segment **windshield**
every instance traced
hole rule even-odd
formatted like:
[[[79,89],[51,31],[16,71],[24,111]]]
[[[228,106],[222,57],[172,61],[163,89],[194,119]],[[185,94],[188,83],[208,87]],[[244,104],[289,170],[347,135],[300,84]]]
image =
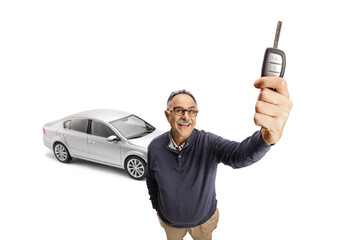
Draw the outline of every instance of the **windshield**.
[[[130,139],[137,138],[144,136],[154,131],[155,127],[151,126],[151,125],[140,118],[134,115],[129,115],[129,116],[110,122],[110,124],[114,126],[126,139]]]

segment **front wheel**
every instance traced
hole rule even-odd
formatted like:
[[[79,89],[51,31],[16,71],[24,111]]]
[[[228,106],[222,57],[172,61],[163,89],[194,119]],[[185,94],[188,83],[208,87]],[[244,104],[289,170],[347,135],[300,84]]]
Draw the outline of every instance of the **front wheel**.
[[[146,174],[146,164],[144,160],[139,157],[135,156],[129,156],[125,163],[125,168],[128,174],[133,178],[137,180],[140,180],[145,178]]]
[[[54,154],[57,159],[58,160],[63,163],[67,163],[71,161],[72,157],[71,157],[69,152],[65,146],[61,143],[57,142],[58,143],[55,143],[53,148]]]

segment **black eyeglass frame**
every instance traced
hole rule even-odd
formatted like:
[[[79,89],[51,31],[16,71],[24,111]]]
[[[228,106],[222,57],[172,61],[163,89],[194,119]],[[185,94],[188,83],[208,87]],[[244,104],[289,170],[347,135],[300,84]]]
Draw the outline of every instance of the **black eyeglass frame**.
[[[186,109],[182,107],[175,107],[167,109],[168,112],[170,112],[170,110],[173,110],[175,115],[179,116],[183,116],[187,110],[189,116],[192,117],[196,117],[199,111],[198,109],[192,108]],[[177,114],[176,111],[176,109],[181,109],[182,111],[182,113],[181,114]],[[195,112],[195,115],[190,114],[190,111]]]

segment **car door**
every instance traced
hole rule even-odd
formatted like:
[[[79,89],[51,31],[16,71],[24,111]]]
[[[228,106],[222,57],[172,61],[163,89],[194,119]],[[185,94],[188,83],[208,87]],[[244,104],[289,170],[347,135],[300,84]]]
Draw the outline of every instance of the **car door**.
[[[72,119],[64,123],[66,127],[64,133],[64,137],[67,144],[72,155],[74,156],[87,158],[88,156],[88,144],[87,140],[88,136],[87,132],[88,130],[88,119]]]
[[[90,133],[88,136],[88,140],[89,158],[99,161],[115,165],[120,165],[121,151],[121,141],[115,141],[109,142],[106,138],[113,135],[117,136],[113,130],[108,126],[104,123],[94,120],[90,120]]]

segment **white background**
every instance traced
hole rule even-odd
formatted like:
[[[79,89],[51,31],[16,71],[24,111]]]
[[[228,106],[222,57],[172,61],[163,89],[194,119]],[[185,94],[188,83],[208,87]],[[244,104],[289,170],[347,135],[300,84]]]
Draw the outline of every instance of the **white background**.
[[[216,184],[220,221],[213,239],[348,239],[360,239],[359,148],[359,66],[360,47],[358,6],[352,1],[190,1],[19,1],[13,0],[0,2],[1,160],[0,175],[0,239],[89,239],[165,239],[165,235],[150,204],[145,181],[134,181],[122,170],[77,160],[69,164],[60,164],[42,142],[42,127],[46,123],[80,111],[99,108],[111,108],[133,112],[162,130],[168,130],[169,126],[164,116],[165,103],[170,92],[184,88],[193,92],[198,100],[200,111],[196,128],[212,132],[232,140],[240,141],[258,129],[253,123],[254,105],[259,91],[252,84],[259,76],[265,47],[272,47],[277,21],[282,19],[283,23],[279,46],[287,55],[286,79],[294,106],[283,136],[262,161],[248,168],[235,170],[223,165],[219,166]]]

